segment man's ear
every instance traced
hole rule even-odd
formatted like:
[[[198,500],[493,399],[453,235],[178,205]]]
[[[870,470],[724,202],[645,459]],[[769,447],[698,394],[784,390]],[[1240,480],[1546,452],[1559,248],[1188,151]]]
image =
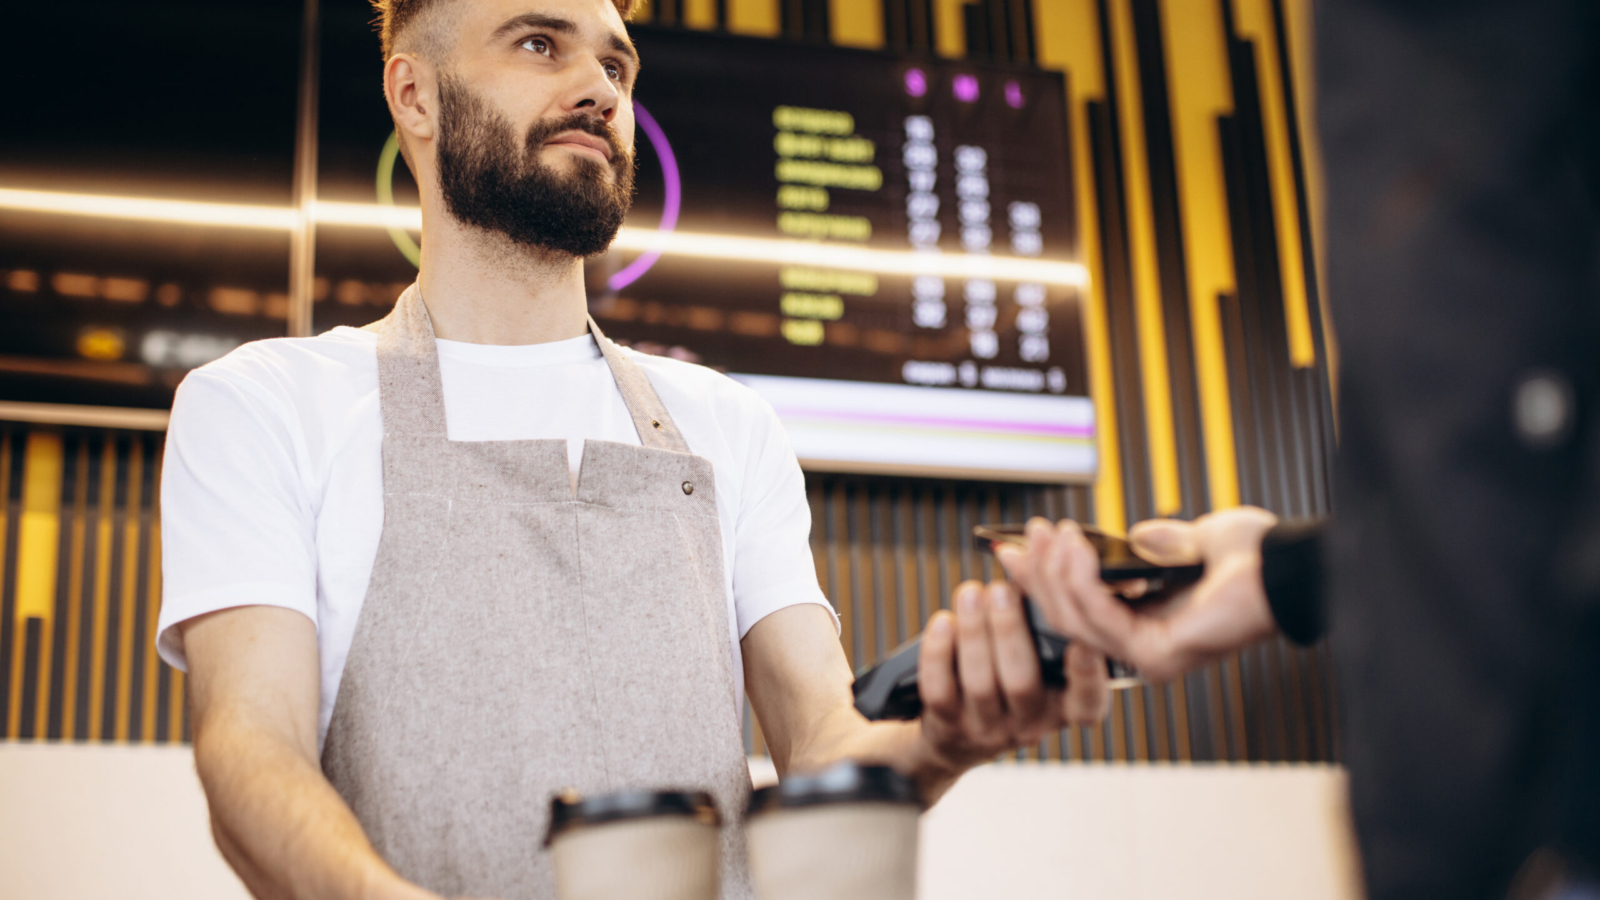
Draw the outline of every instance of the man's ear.
[[[436,136],[438,108],[438,81],[436,68],[425,59],[408,53],[397,53],[390,58],[384,67],[384,92],[402,144],[412,140],[412,147],[432,140]]]

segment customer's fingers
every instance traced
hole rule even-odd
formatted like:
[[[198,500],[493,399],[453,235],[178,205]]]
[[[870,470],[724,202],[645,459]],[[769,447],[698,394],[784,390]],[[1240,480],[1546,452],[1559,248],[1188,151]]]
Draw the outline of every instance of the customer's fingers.
[[[1044,588],[1037,575],[1043,550],[1054,533],[1054,527],[1042,517],[1033,517],[1024,526],[1025,546],[1008,543],[996,543],[993,552],[1009,579],[1022,587],[1023,591],[1031,596]]]
[[[1087,628],[1082,618],[1073,578],[1076,562],[1069,551],[1074,545],[1087,543],[1080,529],[1075,522],[1063,521],[1059,526],[1051,530],[1048,539],[1040,541],[1036,580],[1043,586],[1037,593],[1030,594],[1041,606],[1053,627],[1064,634],[1076,637],[1086,635]],[[1090,579],[1098,581],[1098,559],[1090,548],[1088,566]]]
[[[1137,612],[1115,598],[1095,596],[1085,599],[1082,614],[1097,636],[1094,640],[1095,645],[1114,657],[1132,664],[1154,680],[1163,680],[1170,676],[1172,652],[1171,627],[1173,620]],[[1173,601],[1181,605],[1184,596],[1179,594]]]
[[[1021,597],[1011,584],[996,581],[988,587],[989,624],[994,646],[995,667],[1005,708],[1009,716],[1011,735],[1022,742],[1033,740],[1045,730],[1042,721],[1046,712],[1045,698],[1037,654],[1024,615]]]
[[[1058,534],[1059,576],[1065,587],[1064,592],[1070,599],[1077,630],[1072,636],[1088,640],[1098,648],[1115,653],[1119,652],[1131,623],[1132,611],[1116,598],[1109,587],[1100,579],[1098,553],[1075,526]],[[1098,616],[1090,615],[1091,609],[1100,612]]]

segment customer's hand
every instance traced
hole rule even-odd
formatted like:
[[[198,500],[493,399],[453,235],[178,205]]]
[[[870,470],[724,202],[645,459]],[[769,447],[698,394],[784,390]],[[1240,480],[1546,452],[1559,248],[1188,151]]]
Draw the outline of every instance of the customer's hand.
[[[1261,538],[1278,521],[1272,513],[1253,507],[1239,507],[1202,516],[1194,521],[1152,520],[1136,524],[1128,538],[1139,556],[1161,565],[1205,564],[1205,576],[1196,584],[1134,606],[1126,604],[1100,579],[1098,555],[1076,523],[1066,520],[1054,526],[1039,517],[1027,523],[1027,549],[1003,544],[996,554],[1009,576],[1042,608],[1054,627],[1136,667],[1149,680],[1164,681],[1271,635],[1276,627],[1261,581]],[[1125,596],[1139,596],[1143,583],[1118,586]]]
[[[1014,585],[999,581],[986,586],[966,581],[953,594],[954,614],[945,610],[934,615],[923,633],[919,663],[919,687],[925,710],[921,719],[923,740],[943,763],[956,771],[993,758],[997,753],[1038,743],[1044,735],[1068,725],[1097,724],[1109,711],[1109,688],[1104,656],[1089,646],[1070,646],[1067,661],[1068,686],[1064,691],[1048,690],[1042,684],[1038,659],[1025,621],[1022,599]]]

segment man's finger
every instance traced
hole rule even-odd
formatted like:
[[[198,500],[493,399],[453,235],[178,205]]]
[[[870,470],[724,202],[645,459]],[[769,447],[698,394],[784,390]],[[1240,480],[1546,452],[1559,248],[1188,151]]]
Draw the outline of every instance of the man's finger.
[[[967,582],[958,587],[956,594],[956,669],[959,676],[964,714],[986,733],[993,731],[1004,721],[1004,711],[995,673],[988,618],[987,601],[981,585],[976,582]]]
[[[1024,617],[1021,597],[1009,583],[997,582],[988,588],[990,632],[993,638],[996,669],[1005,706],[1010,715],[1013,734],[1024,735],[1034,730],[1044,713],[1045,703],[1037,654]]]
[[[1063,710],[1067,724],[1074,726],[1099,724],[1109,712],[1110,702],[1109,680],[1105,655],[1083,644],[1075,642],[1068,647],[1066,662],[1068,687],[1063,697]]]
[[[924,708],[924,714],[945,721],[952,721],[959,717],[961,704],[955,669],[955,642],[952,616],[948,611],[940,610],[932,616],[924,630],[920,646],[918,677],[919,692]]]

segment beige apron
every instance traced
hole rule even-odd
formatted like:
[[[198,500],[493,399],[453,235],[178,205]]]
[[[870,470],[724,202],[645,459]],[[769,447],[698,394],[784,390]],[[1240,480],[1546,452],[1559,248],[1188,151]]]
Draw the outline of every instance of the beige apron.
[[[355,813],[378,852],[400,875],[442,895],[531,900],[555,898],[548,858],[542,847],[552,793],[570,786],[587,793],[637,788],[706,789],[714,794],[726,823],[737,823],[750,789],[732,666],[719,521],[711,462],[692,454],[643,372],[589,322],[644,445],[587,441],[574,494],[564,440],[457,442],[448,440],[435,338],[421,295],[413,285],[376,329],[383,440],[384,523],[377,555],[321,758],[325,773]],[[750,896],[739,829],[729,826],[723,833],[723,898]]]

